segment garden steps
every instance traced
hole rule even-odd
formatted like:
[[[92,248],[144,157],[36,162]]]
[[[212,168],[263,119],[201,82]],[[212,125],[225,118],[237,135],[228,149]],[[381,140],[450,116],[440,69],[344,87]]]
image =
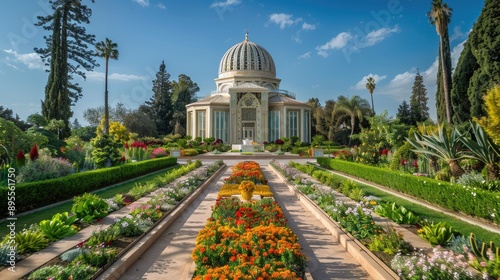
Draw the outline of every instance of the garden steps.
[[[373,187],[393,195],[411,202],[425,207],[430,209],[434,211],[440,212],[473,225],[481,227],[486,230],[490,231],[497,234],[500,234],[500,226],[477,218],[444,208],[410,196],[396,191],[392,189],[386,187],[357,177],[340,172],[324,168],[320,166],[315,163],[312,164],[317,167],[328,171],[334,174],[354,181],[359,183]]]
[[[6,268],[0,272],[0,279],[5,280],[18,279],[24,277],[37,268],[42,266],[56,257],[67,251],[76,247],[80,243],[88,239],[94,231],[105,229],[114,224],[116,219],[123,217],[129,213],[131,207],[144,203],[152,199],[152,195],[147,195],[120,209],[111,213],[105,217],[99,222],[81,230],[76,234],[52,243],[47,247],[39,251],[32,254],[25,259],[17,262],[15,268],[15,272],[10,271]],[[177,179],[183,180],[188,177],[185,175]],[[171,185],[167,183],[164,187]]]

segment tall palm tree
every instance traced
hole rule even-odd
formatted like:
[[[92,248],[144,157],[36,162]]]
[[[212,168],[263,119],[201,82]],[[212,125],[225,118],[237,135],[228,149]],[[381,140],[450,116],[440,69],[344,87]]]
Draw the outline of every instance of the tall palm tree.
[[[352,136],[356,125],[356,118],[361,122],[365,116],[369,116],[371,112],[370,106],[367,100],[362,98],[358,96],[354,96],[349,99],[344,96],[339,96],[337,101],[334,106],[332,113],[332,118],[337,120],[336,124],[338,126],[347,120],[350,120],[350,124],[351,132],[349,141],[348,145],[350,145]]]
[[[431,11],[427,13],[427,15],[432,25],[436,25],[436,31],[440,39],[439,51],[440,53],[440,62],[442,71],[441,76],[442,74],[445,101],[446,113],[446,118],[448,123],[451,123],[450,85],[448,78],[451,71],[446,65],[444,56],[445,54],[444,48],[445,46],[444,42],[444,38],[448,37],[448,26],[450,22],[452,13],[452,9],[448,7],[447,3],[442,4],[442,0],[433,0],[432,3]],[[449,50],[445,53],[449,54]],[[449,48],[449,44],[447,47]]]
[[[96,47],[96,56],[105,58],[105,101],[104,110],[105,108],[104,117],[105,120],[104,125],[104,133],[107,135],[109,132],[109,117],[108,94],[108,67],[109,59],[113,59],[117,60],[119,56],[119,52],[117,49],[118,45],[110,40],[109,38],[106,38],[105,41],[98,42],[95,47]]]
[[[372,77],[368,77],[367,80],[366,87],[370,94],[371,98],[372,109],[373,115],[375,115],[373,99],[373,92],[376,87],[375,79]]]

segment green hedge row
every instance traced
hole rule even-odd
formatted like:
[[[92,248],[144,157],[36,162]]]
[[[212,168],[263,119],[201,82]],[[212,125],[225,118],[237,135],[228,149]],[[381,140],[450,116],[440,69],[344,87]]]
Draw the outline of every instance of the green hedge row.
[[[323,167],[348,174],[385,186],[398,191],[443,207],[449,209],[489,220],[500,225],[500,192],[493,192],[441,181],[425,177],[414,176],[396,171],[392,171],[382,168],[329,158],[317,158],[317,162]]]
[[[11,210],[13,205],[7,205],[10,198],[15,197],[15,214],[19,213],[71,198],[75,196],[130,179],[151,172],[166,168],[177,164],[177,158],[171,157],[163,157],[144,161],[129,163],[118,166],[77,173],[58,178],[35,182],[24,183],[16,185],[14,193],[6,187],[0,188],[0,216],[4,217],[9,214],[9,206]]]

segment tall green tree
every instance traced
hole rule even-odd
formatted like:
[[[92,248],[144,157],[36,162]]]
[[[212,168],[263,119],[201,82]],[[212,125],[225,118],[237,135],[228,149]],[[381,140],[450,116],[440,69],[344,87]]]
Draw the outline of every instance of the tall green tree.
[[[338,127],[347,120],[349,121],[349,126],[351,131],[348,145],[350,145],[352,136],[354,132],[357,123],[359,125],[364,118],[371,115],[372,112],[369,104],[367,100],[362,98],[358,96],[354,96],[350,98],[350,99],[344,96],[339,96],[337,101],[332,112],[332,116],[336,121]]]
[[[465,45],[454,73],[454,77],[460,84],[457,88],[457,95],[461,97],[465,89],[470,103],[470,117],[480,118],[486,115],[486,110],[483,98],[490,89],[495,85],[500,83],[500,27],[500,6],[496,0],[486,0],[482,11],[477,21],[474,25]]]
[[[374,105],[373,98],[373,92],[376,87],[376,85],[375,81],[373,77],[368,77],[367,80],[366,87],[368,91],[370,94],[371,98],[371,102],[373,115],[375,115]]]
[[[174,129],[174,134],[184,134],[185,132],[187,118],[186,113],[186,105],[197,101],[196,94],[199,90],[197,83],[193,82],[190,77],[184,74],[180,74],[177,81],[172,81],[172,99],[174,112],[172,116],[172,120],[170,123],[170,127]]]
[[[156,78],[153,82],[153,89],[152,87],[153,95],[148,102],[146,100],[146,104],[150,106],[152,110],[153,116],[152,116],[157,128],[158,133],[162,135],[167,135],[172,131],[172,127],[170,125],[172,118],[174,110],[171,97],[172,91],[172,86],[170,80],[169,82],[170,74],[166,70],[166,66],[163,60],[156,75]]]
[[[105,95],[104,112],[104,133],[107,134],[109,133],[109,108],[108,101],[109,97],[108,90],[108,71],[109,59],[113,59],[117,60],[119,56],[118,46],[117,43],[112,42],[109,38],[106,38],[105,41],[98,42],[96,45],[96,55],[105,59],[105,92],[104,97]]]
[[[427,105],[428,98],[427,93],[422,76],[417,69],[417,71],[412,89],[412,93],[410,101],[410,109],[414,125],[415,124],[426,120],[430,117],[429,113],[429,109]]]
[[[34,25],[41,26],[46,30],[52,31],[49,36],[45,36],[46,48],[35,48],[35,52],[39,54],[42,60],[48,68],[49,74],[47,84],[45,88],[45,98],[42,102],[42,114],[49,120],[55,119],[64,121],[65,127],[60,135],[61,139],[70,135],[70,129],[69,120],[72,115],[71,106],[75,104],[82,95],[82,89],[79,84],[72,81],[74,74],[78,75],[85,79],[85,71],[91,71],[94,67],[98,65],[93,57],[94,53],[89,49],[89,45],[94,45],[95,40],[95,36],[87,33],[85,28],[81,25],[89,24],[92,13],[91,9],[84,5],[81,0],[49,0],[53,13],[46,16],[38,16],[38,22]]]
[[[83,112],[83,116],[86,121],[92,126],[98,127],[101,122],[104,116],[104,106],[100,106],[95,108],[88,108]],[[109,121],[124,123],[124,117],[128,114],[130,110],[125,107],[123,103],[117,103],[115,107],[109,107]]]
[[[477,61],[472,52],[470,41],[468,39],[464,44],[464,48],[461,54],[454,72],[452,81],[453,87],[451,93],[451,101],[453,110],[452,121],[456,124],[464,123],[470,119],[470,111],[471,103],[467,93],[469,85],[469,82],[474,73],[474,71],[478,66]]]
[[[439,50],[440,58],[439,62],[441,69],[441,77],[437,76],[439,81],[440,77],[442,81],[442,87],[444,95],[444,99],[446,114],[446,120],[448,123],[452,123],[451,114],[451,104],[450,100],[451,80],[451,58],[449,42],[448,26],[450,22],[452,13],[452,9],[448,7],[447,3],[442,4],[442,0],[433,0],[432,3],[431,9],[427,14],[432,25],[435,25],[437,34],[440,38]],[[439,91],[437,97],[437,102],[438,100]],[[439,108],[439,103],[437,107]]]
[[[408,125],[415,125],[415,122],[413,121],[412,114],[410,107],[407,101],[405,100],[399,105],[398,110],[397,117],[400,121],[402,123]]]
[[[317,125],[318,119],[314,117],[315,115],[315,111],[317,111],[320,107],[321,109],[321,105],[318,98],[310,98],[307,102],[307,103],[311,108],[312,115],[311,122],[311,133],[313,136],[317,134],[318,134],[317,127]]]

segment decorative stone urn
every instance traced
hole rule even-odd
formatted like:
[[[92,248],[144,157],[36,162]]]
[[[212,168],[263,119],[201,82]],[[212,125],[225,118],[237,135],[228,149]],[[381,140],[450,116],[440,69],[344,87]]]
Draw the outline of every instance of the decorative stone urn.
[[[242,200],[248,201],[252,199],[254,190],[255,190],[255,185],[253,182],[244,180],[246,181],[244,181],[241,182],[239,188],[238,188],[241,194]]]

